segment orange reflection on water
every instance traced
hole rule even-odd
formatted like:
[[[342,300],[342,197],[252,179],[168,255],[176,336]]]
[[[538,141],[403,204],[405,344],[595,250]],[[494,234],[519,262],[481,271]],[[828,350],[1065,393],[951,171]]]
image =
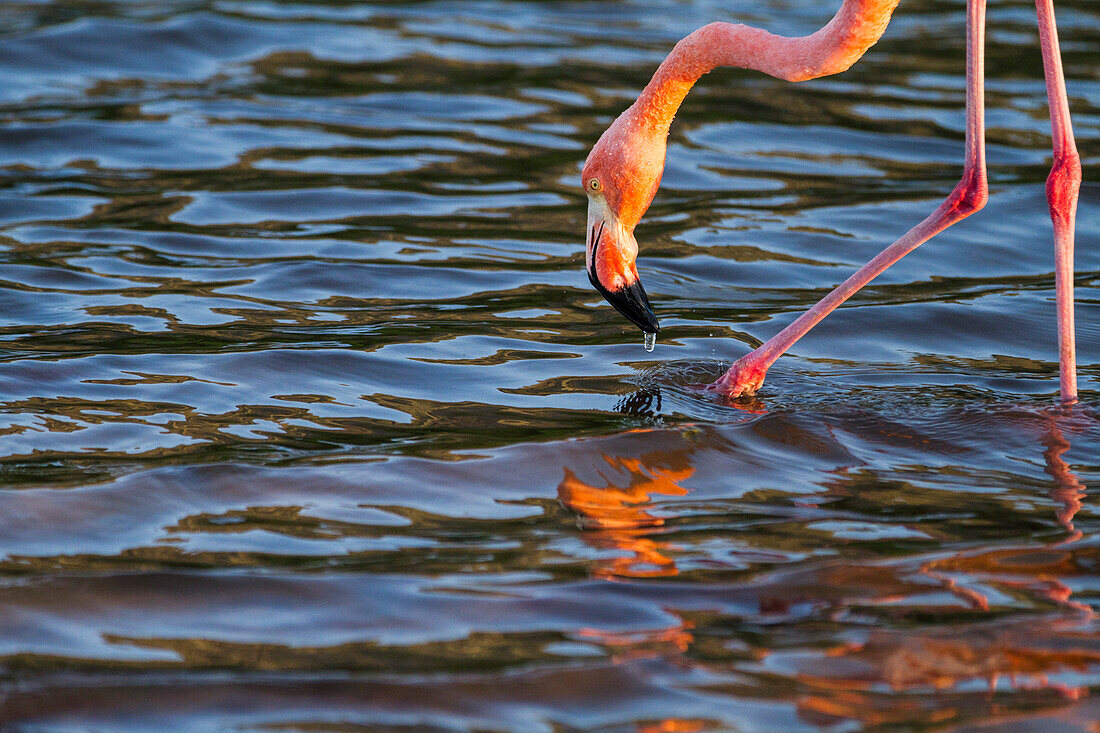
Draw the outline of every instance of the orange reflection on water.
[[[678,623],[663,628],[617,632],[587,628],[579,630],[578,638],[599,643],[608,649],[613,659],[617,662],[656,657],[671,658],[677,657],[688,651],[695,638],[693,633],[694,623],[671,611],[678,618]]]
[[[558,496],[563,505],[578,514],[586,542],[599,549],[611,549],[628,553],[605,561],[598,561],[592,572],[595,577],[654,577],[675,575],[679,572],[674,560],[667,555],[676,546],[648,537],[666,521],[650,512],[653,496],[684,496],[689,491],[678,483],[694,475],[694,469],[688,465],[683,451],[649,453],[637,458],[601,455],[613,473],[626,474],[625,481],[611,479],[603,472],[598,472],[605,485],[596,486],[583,482],[568,466],[564,470],[564,477],[558,488]]]
[[[714,724],[710,721],[697,720],[677,718],[669,718],[657,722],[639,725],[637,729],[637,733],[696,733],[710,728]]]
[[[1096,648],[1094,635],[1082,632],[1077,636],[1082,648],[1065,648],[1071,635],[1062,630],[1040,630],[1032,623],[1019,623],[996,629],[967,627],[948,633],[907,633],[875,631],[866,643],[836,652],[819,674],[799,674],[799,682],[813,692],[802,697],[797,705],[804,718],[824,724],[823,718],[857,720],[873,726],[920,719],[929,724],[969,715],[982,708],[996,714],[1001,706],[996,696],[999,681],[1007,680],[1011,688],[1010,706],[1022,704],[1025,693],[1033,705],[1065,704],[1087,694],[1087,687],[1052,682],[1047,676],[1069,672],[1084,672],[1100,663],[1100,648]],[[965,682],[984,679],[987,693],[962,686]]]
[[[1078,700],[1089,688],[1051,681],[1048,676],[1070,672],[1084,673],[1100,663],[1100,642],[1091,628],[1095,613],[1088,604],[1072,599],[1072,590],[1063,579],[1089,573],[1091,549],[1071,546],[1083,536],[1072,524],[1087,490],[1061,458],[1071,445],[1052,418],[1043,439],[1045,471],[1054,481],[1049,494],[1059,506],[1055,515],[1070,536],[1055,543],[1034,547],[1012,548],[972,554],[962,553],[925,564],[919,573],[937,580],[974,610],[985,613],[991,607],[986,593],[955,580],[957,575],[1011,595],[1029,594],[1045,598],[1057,610],[1038,619],[998,624],[984,616],[979,621],[946,631],[873,631],[867,642],[833,650],[819,670],[798,675],[799,680],[813,691],[798,702],[804,718],[821,723],[847,718],[875,726],[914,720],[924,710],[928,724],[974,713],[973,707],[983,705],[998,713],[994,698],[1000,680],[1007,680],[1015,694],[1046,695],[1046,703]],[[985,680],[989,692],[984,696],[956,689],[957,703],[949,704],[937,693],[935,705],[920,690],[942,692],[975,680]],[[881,692],[881,685],[910,693],[903,698]]]
[[[1071,535],[1064,542],[1072,542],[1081,538],[1081,533],[1074,528],[1073,519],[1080,508],[1087,489],[1070,470],[1061,456],[1069,450],[1071,445],[1056,425],[1052,424],[1050,429],[1043,441],[1046,448],[1044,455],[1047,473],[1054,479],[1055,485],[1051,492],[1052,499],[1061,504],[1062,508],[1057,513],[1058,519]]]

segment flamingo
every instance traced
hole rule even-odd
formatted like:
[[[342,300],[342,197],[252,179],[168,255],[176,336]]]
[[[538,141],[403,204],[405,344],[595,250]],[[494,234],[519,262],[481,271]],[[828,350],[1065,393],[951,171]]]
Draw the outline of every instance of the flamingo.
[[[617,310],[646,334],[647,346],[660,327],[636,272],[638,248],[633,232],[656,194],[664,167],[666,140],[674,115],[696,80],[718,66],[752,69],[787,81],[802,81],[842,72],[858,60],[882,35],[899,0],[845,0],[831,21],[811,36],[787,38],[745,25],[716,22],[702,27],[681,40],[663,62],[636,101],[611,124],[592,149],[584,165],[581,182],[588,197],[586,268],[591,283]],[[966,122],[963,171],[960,182],[934,212],[885,249],[775,336],[737,361],[709,389],[731,398],[754,394],[759,389],[771,364],[817,323],[875,277],[928,239],[984,207],[988,197],[984,143],[984,35],[986,0],[967,0]],[[1074,223],[1082,170],[1072,131],[1052,0],[1036,0],[1053,141],[1054,162],[1045,187],[1054,228],[1056,295],[1061,401],[1068,405],[1077,401],[1073,311],[1073,265]]]

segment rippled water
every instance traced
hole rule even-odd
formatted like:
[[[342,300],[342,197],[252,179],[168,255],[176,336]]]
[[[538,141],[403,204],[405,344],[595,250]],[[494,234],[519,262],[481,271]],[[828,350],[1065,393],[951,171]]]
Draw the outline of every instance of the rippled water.
[[[1051,231],[1043,190],[1051,145],[1032,5],[1024,0],[990,2],[988,106],[991,201],[985,210],[921,248],[827,320],[774,367],[758,400],[725,405],[692,389],[781,327],[936,205],[958,180],[963,134],[964,2],[904,0],[886,37],[848,74],[796,86],[730,69],[707,76],[677,118],[662,191],[639,231],[642,275],[664,329],[655,351],[589,287],[583,268],[584,199],[576,185],[585,152],[680,36],[713,19],[738,19],[786,33],[807,33],[828,20],[835,2],[706,0],[349,2],[59,0],[0,4],[0,405],[0,727],[33,730],[624,730],[1085,729],[1100,715],[1100,577],[1100,521],[1086,486],[1100,482],[1100,186],[1100,11],[1092,0],[1058,2],[1070,96],[1086,171],[1078,223],[1078,328],[1082,405],[1057,411]]]

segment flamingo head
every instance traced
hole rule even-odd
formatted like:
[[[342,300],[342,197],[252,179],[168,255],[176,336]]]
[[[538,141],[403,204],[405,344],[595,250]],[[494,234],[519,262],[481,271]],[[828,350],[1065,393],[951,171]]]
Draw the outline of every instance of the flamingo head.
[[[591,283],[613,307],[645,333],[657,333],[660,328],[638,276],[636,265],[638,247],[633,232],[657,192],[664,166],[665,140],[663,135],[649,134],[643,126],[635,123],[629,109],[601,137],[588,156],[582,174],[582,184],[588,197],[586,267]]]

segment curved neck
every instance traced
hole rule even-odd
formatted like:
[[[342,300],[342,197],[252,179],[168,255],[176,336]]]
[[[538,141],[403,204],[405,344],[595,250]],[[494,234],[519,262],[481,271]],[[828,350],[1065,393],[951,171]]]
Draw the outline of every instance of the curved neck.
[[[802,81],[844,71],[863,55],[882,35],[899,0],[846,0],[831,21],[812,35],[794,38],[775,35],[762,29],[742,25],[716,22],[699,29],[680,41],[664,61],[631,109],[641,125],[666,133],[679,106],[698,79],[716,67],[726,66],[756,70],[789,81]]]

